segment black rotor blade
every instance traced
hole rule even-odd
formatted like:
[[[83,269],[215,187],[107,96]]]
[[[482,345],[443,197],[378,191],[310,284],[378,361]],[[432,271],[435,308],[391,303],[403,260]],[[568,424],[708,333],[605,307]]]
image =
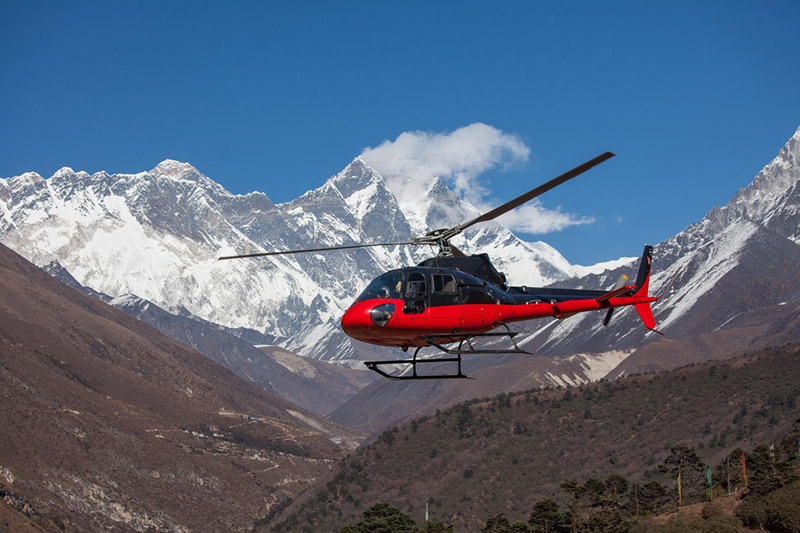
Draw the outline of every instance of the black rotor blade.
[[[300,253],[315,252],[352,249],[374,247],[389,246],[419,244],[415,241],[398,241],[400,242],[379,243],[369,244],[351,245],[306,249],[257,253],[237,255],[219,257],[218,260],[222,260],[268,256],[284,255]]]
[[[612,316],[614,311],[614,308],[609,308],[607,313],[603,321],[603,327],[607,327],[610,322]]]
[[[628,280],[628,275],[622,274],[618,279],[613,290],[613,292],[623,287]],[[603,321],[603,326],[607,327],[611,319],[614,312],[614,307],[608,309],[608,310]]]
[[[489,221],[529,201],[563,183],[585,172],[595,166],[613,157],[615,154],[611,152],[606,152],[583,164],[557,177],[510,201],[481,215],[474,219],[453,228],[452,231],[456,234],[477,223]]]

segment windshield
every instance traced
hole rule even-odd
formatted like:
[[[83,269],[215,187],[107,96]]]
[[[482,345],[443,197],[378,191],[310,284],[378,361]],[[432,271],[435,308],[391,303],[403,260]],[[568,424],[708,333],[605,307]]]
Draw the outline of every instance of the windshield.
[[[372,281],[366,289],[359,296],[356,301],[359,302],[372,299],[401,299],[402,271],[391,271],[380,276]]]

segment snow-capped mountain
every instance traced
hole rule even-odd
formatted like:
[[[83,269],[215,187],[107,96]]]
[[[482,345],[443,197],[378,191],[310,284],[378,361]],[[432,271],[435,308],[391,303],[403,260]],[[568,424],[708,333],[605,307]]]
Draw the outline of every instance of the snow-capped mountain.
[[[261,192],[235,196],[188,164],[167,160],[148,172],[133,174],[85,173],[63,168],[47,180],[33,172],[0,181],[0,240],[41,267],[57,260],[80,284],[113,297],[134,294],[176,314],[192,315],[232,329],[251,328],[280,339],[282,345],[305,356],[346,362],[367,353],[374,357],[375,348],[353,342],[341,332],[337,321],[352,300],[379,272],[418,262],[431,254],[431,250],[406,246],[278,256],[247,260],[216,261],[222,255],[404,240],[431,228],[454,225],[478,214],[473,207],[459,200],[438,178],[432,177],[426,195],[412,213],[405,213],[379,173],[357,158],[339,174],[330,178],[323,186],[285,204],[275,205]],[[545,243],[525,243],[499,224],[487,224],[464,235],[458,246],[466,252],[490,249],[496,265],[514,282],[536,284],[567,278],[578,271]]]
[[[703,219],[655,247],[650,293],[661,298],[653,306],[657,327],[673,338],[685,338],[723,328],[729,320],[741,314],[789,301],[800,301],[800,129],[798,129],[772,162],[765,166],[748,186],[742,189],[724,206],[712,209]],[[623,309],[614,317],[609,328],[602,328],[602,316],[592,313],[577,316],[561,322],[529,323],[530,334],[523,343],[540,354],[564,354],[586,351],[635,348],[658,336],[645,329],[632,309]],[[612,287],[620,274],[635,275],[636,263],[570,281],[564,284],[576,287]]]
[[[771,163],[765,166],[748,186],[742,189],[723,207],[715,208],[700,221],[659,246],[658,258],[664,265],[659,275],[654,278],[654,288],[664,295],[664,302],[659,302],[657,315],[663,327],[673,327],[690,332],[700,327],[718,328],[735,314],[783,302],[800,300],[800,141],[799,128]],[[706,306],[714,302],[715,308],[709,308],[707,321],[694,317],[694,324],[681,324],[690,309],[698,309],[701,299],[707,299]]]
[[[358,158],[318,188],[289,203],[275,205],[261,192],[235,196],[188,164],[167,160],[148,172],[112,175],[102,172],[93,175],[64,168],[47,180],[34,173],[0,180],[0,240],[41,266],[56,260],[81,284],[114,297],[132,293],[174,313],[194,316],[233,329],[253,329],[276,338],[282,346],[303,355],[346,363],[374,356],[379,349],[352,341],[342,333],[337,322],[343,311],[372,278],[386,270],[419,262],[434,251],[406,246],[303,254],[244,260],[216,261],[220,255],[405,240],[429,229],[452,226],[477,215],[475,208],[460,200],[441,180],[432,175],[423,197],[412,205],[400,204],[380,174]],[[800,191],[800,133],[796,133],[776,158],[727,204],[656,248],[650,293],[662,297],[653,307],[659,328],[672,335],[687,335],[720,327],[735,314],[799,297]],[[579,287],[612,287],[621,273],[635,276],[636,262],[629,257],[593,270],[571,265],[547,244],[524,242],[496,222],[473,227],[453,243],[467,253],[490,250],[494,264],[515,284],[536,285],[557,282]],[[524,348],[542,354],[562,354],[636,348],[651,334],[630,309],[618,311],[609,328],[603,328],[600,314],[584,314],[562,321],[536,321],[525,325],[528,334],[518,338]]]

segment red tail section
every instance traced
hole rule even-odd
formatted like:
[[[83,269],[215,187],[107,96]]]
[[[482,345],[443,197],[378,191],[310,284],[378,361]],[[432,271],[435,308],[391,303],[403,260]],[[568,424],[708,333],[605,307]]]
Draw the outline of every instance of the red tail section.
[[[650,303],[643,303],[641,304],[635,304],[634,307],[639,314],[645,326],[649,329],[661,335],[665,334],[655,328],[655,322],[650,305]]]
[[[637,286],[636,291],[633,296],[636,297],[649,298],[648,294],[651,264],[652,260],[652,246],[646,245],[642,258],[637,278]],[[655,321],[649,301],[644,303],[635,304],[634,307],[647,328],[659,334],[664,335],[664,333],[655,329]]]

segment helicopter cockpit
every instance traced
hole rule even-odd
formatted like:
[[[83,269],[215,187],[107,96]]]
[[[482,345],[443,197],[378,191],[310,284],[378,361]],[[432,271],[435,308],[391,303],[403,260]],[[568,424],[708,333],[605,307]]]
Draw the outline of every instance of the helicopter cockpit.
[[[398,299],[404,301],[403,310],[404,314],[419,314],[429,307],[468,304],[513,304],[513,299],[499,287],[458,270],[415,267],[405,269],[393,270],[382,275],[372,281],[356,300],[358,302],[375,299]]]
[[[403,277],[403,270],[392,270],[374,279],[360,295],[356,298],[356,302],[375,299],[401,299],[401,288]]]

